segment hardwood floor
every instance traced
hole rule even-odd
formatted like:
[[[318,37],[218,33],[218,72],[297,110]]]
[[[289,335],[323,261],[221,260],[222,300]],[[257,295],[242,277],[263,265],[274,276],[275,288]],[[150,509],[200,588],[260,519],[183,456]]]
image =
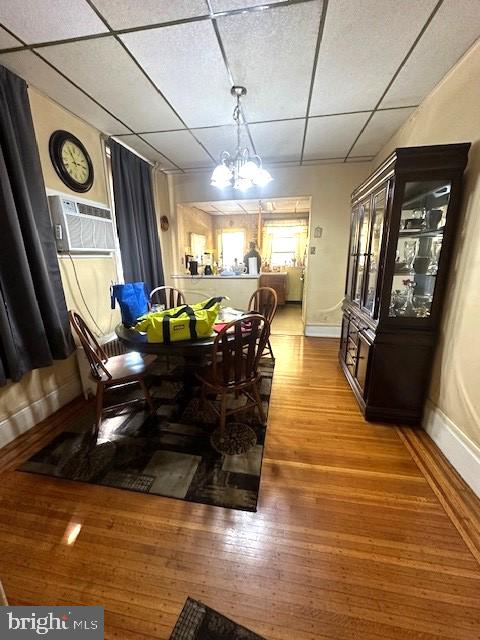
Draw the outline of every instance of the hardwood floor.
[[[272,335],[287,335],[291,336],[295,335],[302,336],[304,335],[304,325],[302,319],[302,306],[299,304],[288,304],[278,307],[271,327],[271,331]]]
[[[0,536],[2,548],[0,576],[11,604],[104,604],[107,639],[167,639],[188,594],[272,640],[474,640],[480,637],[480,565],[414,459],[400,429],[365,423],[336,361],[337,341],[274,335],[273,346],[277,357],[258,513],[241,512],[6,470],[0,477]],[[81,403],[76,402],[2,451],[4,468],[13,468],[61,427],[65,417],[80,410]]]

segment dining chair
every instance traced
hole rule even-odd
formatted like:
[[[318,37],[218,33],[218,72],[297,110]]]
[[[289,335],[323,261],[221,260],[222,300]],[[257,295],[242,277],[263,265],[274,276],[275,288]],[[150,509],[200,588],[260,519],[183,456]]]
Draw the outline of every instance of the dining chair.
[[[219,418],[219,429],[217,443],[221,446],[228,438],[226,420],[227,416],[251,407],[257,407],[262,424],[266,422],[266,417],[261,400],[258,386],[261,376],[258,369],[259,361],[267,344],[270,328],[267,319],[259,314],[248,314],[225,325],[217,335],[212,346],[211,364],[205,369],[195,374],[202,385],[202,403],[208,402],[210,406]],[[228,394],[233,392],[236,398],[242,394],[247,397],[247,403],[240,407],[227,410],[227,400]],[[209,390],[220,396],[220,410],[206,397]]]
[[[6,597],[4,589],[1,580],[0,583],[0,606],[8,606],[8,601]]]
[[[154,304],[155,297],[159,298],[159,304],[164,304],[166,309],[174,308],[185,304],[185,298],[183,293],[179,290],[173,287],[167,286],[155,287],[150,293],[149,298],[150,305]]]
[[[259,287],[252,295],[249,302],[248,309],[250,311],[254,311],[264,316],[270,326],[276,313],[278,300],[277,293],[273,288],[267,287]],[[268,337],[266,348],[272,359],[275,359],[270,341]]]
[[[69,315],[69,320],[79,339],[89,363],[91,377],[96,383],[96,417],[94,426],[91,433],[96,442],[101,425],[104,408],[104,397],[107,390],[135,383],[139,384],[151,414],[155,415],[155,408],[144,379],[149,367],[157,357],[153,355],[143,355],[133,351],[123,354],[110,357],[106,354],[81,316],[71,309]],[[135,399],[109,406],[108,410],[124,406],[139,400]]]

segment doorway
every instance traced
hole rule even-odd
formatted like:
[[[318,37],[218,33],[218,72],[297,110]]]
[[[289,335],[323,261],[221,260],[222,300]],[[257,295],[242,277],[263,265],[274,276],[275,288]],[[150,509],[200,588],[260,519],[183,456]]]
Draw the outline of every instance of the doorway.
[[[196,256],[200,277],[204,272],[205,265],[209,265],[206,273],[214,275],[238,275],[250,268],[255,269],[255,261],[248,260],[256,251],[260,254],[257,281],[252,283],[253,290],[259,286],[270,286],[277,292],[278,310],[271,329],[273,335],[304,335],[306,272],[308,268],[307,256],[311,201],[310,196],[298,196],[267,199],[245,199],[183,203],[178,207],[179,231],[178,245],[182,256]],[[203,256],[197,249],[201,244],[205,247]],[[203,245],[198,238],[198,234],[204,234]],[[231,291],[234,286],[233,280],[229,286]]]

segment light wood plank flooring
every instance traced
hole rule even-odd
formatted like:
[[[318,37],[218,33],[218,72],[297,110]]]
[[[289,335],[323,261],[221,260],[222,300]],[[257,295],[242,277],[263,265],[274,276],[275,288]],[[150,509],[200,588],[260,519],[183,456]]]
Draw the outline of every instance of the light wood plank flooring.
[[[288,335],[292,336],[296,335],[300,336],[304,335],[304,325],[302,319],[302,308],[300,304],[288,304],[278,307],[271,327],[271,331],[272,335]]]
[[[187,595],[201,600],[271,640],[474,640],[480,638],[480,567],[396,428],[365,423],[336,361],[337,341],[297,337],[273,336],[273,345],[277,358],[258,511],[248,513],[9,471],[62,427],[66,418],[80,410],[81,402],[76,402],[2,451],[3,472],[0,476],[0,576],[11,604],[104,604],[107,638],[132,639],[167,639]],[[75,542],[68,546],[66,534],[78,525],[82,526]]]

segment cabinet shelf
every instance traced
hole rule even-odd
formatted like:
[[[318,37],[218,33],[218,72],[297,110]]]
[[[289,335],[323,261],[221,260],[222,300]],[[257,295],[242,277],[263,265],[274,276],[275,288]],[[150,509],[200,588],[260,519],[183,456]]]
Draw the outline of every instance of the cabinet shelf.
[[[444,228],[436,230],[404,229],[399,230],[399,236],[403,238],[420,238],[424,237],[427,238],[442,237],[444,232]]]

